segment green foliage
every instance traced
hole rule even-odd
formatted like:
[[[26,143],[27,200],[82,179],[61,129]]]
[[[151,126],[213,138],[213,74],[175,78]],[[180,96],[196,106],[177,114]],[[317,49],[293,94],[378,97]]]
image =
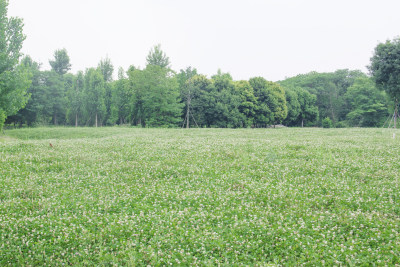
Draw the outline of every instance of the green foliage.
[[[243,101],[242,97],[237,92],[235,89],[235,84],[232,77],[229,73],[224,73],[220,70],[218,70],[217,74],[211,77],[211,81],[214,88],[210,93],[215,105],[212,104],[213,102],[209,102],[209,118],[210,118],[208,127],[219,127],[223,128],[230,127],[236,128],[239,127],[243,127],[246,123],[247,118],[244,113],[240,112],[239,108]]]
[[[386,100],[386,96],[384,92],[377,90],[370,78],[362,77],[363,78],[358,78],[352,86],[348,88],[348,90],[345,96],[350,104],[351,110],[347,115],[347,118],[350,124],[354,126],[365,127],[378,127],[382,126],[388,115],[388,112]]]
[[[290,78],[280,82],[281,85],[288,90],[298,88],[305,90],[311,94],[316,96],[315,104],[317,109],[312,111],[313,115],[318,109],[319,118],[329,117],[333,122],[343,121],[346,120],[346,116],[349,111],[349,105],[346,101],[345,95],[348,89],[358,77],[366,77],[366,75],[359,71],[338,70],[332,73],[320,73],[314,72]]]
[[[397,103],[400,99],[400,38],[392,40],[393,41],[388,40],[384,43],[380,43],[375,49],[373,57],[371,59],[371,64],[369,67],[372,74],[378,87],[384,89],[392,99]]]
[[[118,127],[86,128],[49,127],[5,130],[6,137],[0,140],[0,266],[7,266],[111,265],[126,266],[269,266],[342,266],[399,265],[400,215],[398,200],[400,193],[398,153],[400,140],[392,138],[393,129],[303,129],[285,128],[278,131],[270,129],[200,129],[185,131],[177,129],[143,129]]]
[[[125,124],[129,122],[130,118],[130,96],[128,90],[128,80],[125,76],[124,71],[121,67],[118,72],[118,80],[113,83],[112,87],[112,92],[111,115],[110,122],[116,122],[120,124]]]
[[[85,87],[84,73],[81,71],[79,71],[76,76],[71,76],[70,78],[72,82],[72,86],[67,91],[68,103],[69,103],[67,115],[68,121],[70,124],[74,124],[76,126],[80,125],[79,124],[79,119],[82,115],[84,108],[84,85]]]
[[[105,97],[104,101],[106,109],[104,119],[103,117],[103,122],[108,125],[112,125],[116,122],[115,121],[111,116],[112,116],[112,93],[113,89],[112,86],[113,74],[114,68],[109,58],[105,58],[107,59],[102,59],[98,65],[98,68],[102,74],[103,75],[105,91]]]
[[[46,98],[52,100],[47,102],[46,110],[43,112],[49,112],[50,116],[51,114],[53,125],[57,125],[60,119],[64,120],[65,115],[66,111],[66,94],[64,86],[64,77],[60,75],[54,71],[44,71],[43,74],[44,84],[45,86]]]
[[[271,124],[277,124],[282,122],[287,116],[288,112],[284,89],[280,85],[276,83],[270,82],[261,77],[256,77],[249,80],[250,84],[254,89],[254,94],[257,99],[257,103],[256,124],[260,126],[264,126]]]
[[[333,127],[333,123],[331,119],[328,117],[326,117],[326,118],[322,120],[322,127],[325,128],[331,128]]]
[[[1,108],[0,111],[0,133],[3,129],[4,123],[6,119],[6,117],[5,110],[4,112]]]
[[[84,93],[85,105],[84,103],[86,113],[87,123],[91,122],[97,127],[99,123],[106,113],[105,98],[105,85],[103,75],[99,69],[91,68],[86,70],[84,81]]]
[[[162,45],[158,44],[151,49],[146,59],[147,63],[147,65],[153,65],[158,66],[162,68],[169,68],[170,66],[170,61],[166,54],[161,50],[161,46]]]
[[[297,121],[300,114],[301,108],[299,100],[299,96],[295,90],[287,89],[285,91],[286,102],[288,111],[288,114],[286,118],[283,123],[288,126],[295,126]]]
[[[181,120],[182,110],[183,104],[179,103],[179,85],[175,77],[172,77],[169,69],[161,67],[157,65],[149,65],[143,70],[136,69],[132,72],[129,72],[129,90],[130,90],[133,115],[134,121],[138,124],[143,126],[160,127],[166,127],[177,126]]]
[[[53,57],[54,55],[54,60],[49,60],[49,63],[53,71],[55,71],[57,74],[62,75],[66,74],[71,68],[70,59],[68,55],[67,51],[64,47],[64,49],[60,49],[55,51]]]
[[[253,125],[255,114],[256,116],[257,104],[257,99],[254,95],[253,87],[251,86],[249,82],[245,81],[237,81],[239,82],[235,82],[235,90],[238,95],[239,95],[240,99],[239,111],[247,118],[244,122],[243,127],[249,127]]]
[[[98,65],[98,68],[101,72],[103,76],[104,81],[107,82],[111,82],[113,79],[113,75],[114,67],[111,61],[107,56],[104,60],[103,58]]]
[[[21,19],[12,17],[8,18],[7,16],[8,6],[8,1],[4,0],[0,0],[0,128],[2,128],[5,120],[9,116],[16,114],[19,110],[25,106],[29,98],[29,94],[27,94],[27,89],[31,83],[30,79],[31,75],[28,68],[23,64],[19,64],[21,53],[22,44],[26,37],[22,34],[23,23]]]
[[[32,84],[27,93],[16,90],[14,95],[0,98],[0,106],[2,113],[9,117],[6,122],[22,125],[46,125],[50,123],[74,125],[102,125],[129,124],[150,127],[176,127],[185,122],[187,127],[265,127],[282,123],[288,126],[322,126],[322,118],[329,117],[333,125],[372,127],[380,126],[392,103],[387,103],[385,94],[376,90],[370,82],[366,82],[369,78],[359,71],[338,70],[333,73],[321,73],[313,72],[287,79],[278,83],[270,82],[261,77],[252,78],[248,81],[234,81],[229,73],[224,73],[220,71],[210,79],[190,67],[177,74],[170,69],[170,61],[159,44],[151,49],[147,57],[147,65],[145,69],[140,69],[131,65],[128,69],[126,78],[121,68],[118,80],[114,82],[112,77],[114,68],[109,58],[101,60],[97,68],[77,75],[65,74],[70,68],[69,58],[65,49],[56,51],[51,62],[53,72],[39,70],[40,65],[28,57],[24,61],[16,70],[25,78],[32,74]],[[22,110],[12,117],[20,107],[24,105],[30,94],[31,99]],[[6,110],[6,105],[16,107]],[[13,86],[7,85],[7,90]],[[384,70],[380,69],[377,75]]]

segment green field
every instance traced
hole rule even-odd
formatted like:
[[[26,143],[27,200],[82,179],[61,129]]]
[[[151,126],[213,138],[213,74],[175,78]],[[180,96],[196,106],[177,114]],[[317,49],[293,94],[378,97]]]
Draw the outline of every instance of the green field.
[[[393,140],[393,130],[379,129],[189,129],[114,128],[47,128],[8,130],[0,139],[0,265],[156,265],[295,265],[305,263],[311,265],[387,265],[400,264],[400,134]]]

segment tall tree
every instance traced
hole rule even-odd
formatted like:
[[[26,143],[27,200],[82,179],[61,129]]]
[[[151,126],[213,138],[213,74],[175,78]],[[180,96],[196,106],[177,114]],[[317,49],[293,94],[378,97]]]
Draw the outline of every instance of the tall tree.
[[[21,61],[24,66],[29,69],[29,70],[32,75],[32,79],[31,77],[32,82],[27,90],[27,94],[31,96],[30,97],[26,104],[26,106],[17,112],[17,114],[8,117],[7,121],[9,122],[18,123],[21,127],[23,123],[29,125],[27,126],[32,126],[36,122],[37,110],[37,106],[39,102],[37,98],[38,93],[41,88],[41,77],[40,64],[36,62],[29,56],[25,56]]]
[[[316,106],[317,97],[306,90],[301,88],[296,88],[299,104],[300,102],[300,113],[298,117],[298,121],[297,125],[299,125],[299,123],[301,127],[303,127],[305,123],[310,124],[312,125],[318,118],[319,114],[317,104]]]
[[[161,50],[161,46],[162,45],[158,44],[151,49],[146,59],[147,63],[147,65],[152,65],[159,66],[162,68],[169,68],[170,66],[170,61],[166,54]]]
[[[68,111],[68,119],[71,123],[74,122],[76,128],[79,124],[79,119],[82,114],[84,101],[83,102],[84,92],[84,75],[82,71],[79,71],[76,76],[72,77],[71,76],[72,81],[72,85],[67,92],[68,102],[69,102]]]
[[[21,19],[13,17],[7,18],[8,6],[8,0],[0,0],[0,130],[1,130],[7,117],[8,116],[16,114],[19,110],[25,106],[29,97],[27,93],[27,89],[30,85],[31,81],[31,75],[28,68],[23,64],[19,64],[21,54],[20,52],[25,36],[22,31],[23,23]]]
[[[298,95],[295,90],[285,88],[285,93],[287,106],[288,110],[288,114],[285,120],[284,119],[284,124],[288,126],[296,126],[296,122],[300,113],[300,105],[298,97]]]
[[[370,78],[366,77],[361,77],[363,78],[358,78],[352,86],[348,88],[348,90],[345,96],[350,104],[351,110],[347,115],[350,125],[361,127],[372,127],[381,126],[384,122],[387,117],[388,113],[387,105],[386,100],[386,96],[385,92],[379,90],[375,87],[373,82]]]
[[[98,68],[101,72],[103,76],[104,81],[106,82],[110,82],[114,79],[113,78],[114,67],[111,61],[107,56],[106,58],[101,60],[98,65]]]
[[[179,101],[179,86],[176,78],[171,75],[170,70],[157,65],[149,65],[143,70],[134,70],[130,75],[130,89],[132,93],[133,115],[137,124],[141,124],[143,126],[152,126],[161,127],[177,126],[181,119],[182,105]]]
[[[276,124],[280,123],[287,117],[287,109],[285,93],[283,87],[276,83],[268,81],[261,77],[256,77],[249,80],[250,84],[254,89],[254,94],[258,100],[258,110],[256,118],[257,125]]]
[[[179,74],[176,75],[177,80],[179,85],[180,90],[179,88],[181,98],[181,102],[185,104],[184,109],[183,118],[186,123],[186,128],[190,127],[191,116],[193,116],[193,112],[191,112],[191,103],[194,96],[194,91],[193,82],[192,78],[197,75],[197,70],[190,67],[188,67],[184,70],[181,69]]]
[[[55,51],[53,57],[54,55],[54,60],[49,60],[52,70],[53,70],[60,75],[63,75],[67,73],[71,68],[70,59],[68,55],[67,51],[64,47],[64,49],[60,49]]]
[[[111,111],[111,115],[110,119],[112,123],[116,123],[118,121],[119,124],[124,124],[129,121],[130,109],[130,96],[128,90],[128,80],[125,76],[124,71],[121,67],[118,72],[118,80],[113,83],[112,90],[112,98]]]
[[[52,120],[54,125],[58,125],[60,121],[64,118],[66,111],[66,97],[65,93],[64,80],[62,76],[53,71],[44,71],[43,74],[43,79],[45,88],[45,92],[47,96],[47,100],[48,102],[46,106],[48,106],[50,111],[52,115]]]
[[[395,103],[394,126],[396,129],[396,122],[398,115],[398,109],[400,98],[400,38],[396,38],[398,39],[388,40],[384,43],[380,43],[375,49],[374,54],[370,61],[371,61],[369,68],[378,88],[384,89]]]
[[[235,82],[235,88],[237,93],[240,97],[240,101],[239,110],[246,118],[246,119],[243,123],[244,128],[245,127],[249,127],[253,125],[253,124],[257,109],[257,99],[254,95],[254,91],[253,88],[248,81],[239,81]]]
[[[211,92],[212,99],[215,101],[215,105],[214,109],[209,109],[214,110],[210,126],[221,127],[231,127],[235,128],[239,127],[243,127],[247,119],[245,115],[241,112],[240,112],[239,108],[242,103],[242,99],[240,95],[235,88],[235,84],[232,77],[229,73],[224,73],[220,70],[218,70],[217,74],[212,76],[211,80],[215,89],[215,90]]]
[[[114,67],[113,66],[110,59],[108,57],[106,58],[101,60],[98,65],[98,69],[99,69],[103,76],[105,89],[105,102],[106,112],[103,121],[107,124],[112,124],[114,123],[111,118],[111,114],[112,94],[112,84]]]
[[[187,116],[189,115],[190,120],[185,121],[193,126],[205,126],[209,127],[216,124],[216,116],[221,115],[217,109],[216,102],[217,98],[216,89],[212,82],[206,76],[202,75],[194,75],[188,82],[187,86],[190,86],[190,91],[191,96],[190,105],[191,107],[190,114],[187,114],[187,109],[186,112]]]
[[[103,76],[99,69],[90,68],[86,70],[85,77],[85,85],[84,89],[85,101],[85,107],[87,116],[89,121],[94,119],[94,126],[98,128],[99,122],[104,115],[106,109],[104,101],[105,94],[104,81]]]

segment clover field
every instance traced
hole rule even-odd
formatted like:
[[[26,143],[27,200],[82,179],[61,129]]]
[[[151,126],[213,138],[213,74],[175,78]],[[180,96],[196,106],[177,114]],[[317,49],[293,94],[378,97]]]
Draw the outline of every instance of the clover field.
[[[57,265],[245,265],[400,265],[400,133],[393,139],[393,129],[320,129],[316,128],[250,129],[188,129],[92,128],[60,128],[9,129],[0,138],[0,265],[52,266]]]

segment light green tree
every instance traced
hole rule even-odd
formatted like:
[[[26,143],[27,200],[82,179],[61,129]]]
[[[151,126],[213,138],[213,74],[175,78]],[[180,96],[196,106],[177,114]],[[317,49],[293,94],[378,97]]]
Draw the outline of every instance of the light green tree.
[[[110,118],[111,122],[115,123],[118,121],[119,124],[124,124],[129,122],[130,108],[129,102],[130,98],[128,90],[128,80],[125,76],[124,71],[121,67],[118,72],[118,79],[113,83],[112,90],[111,116]]]
[[[170,66],[170,61],[166,54],[161,50],[161,46],[162,45],[158,44],[151,49],[146,59],[147,63],[147,65],[152,65],[159,66],[162,68],[169,68]]]
[[[0,130],[1,130],[7,117],[16,114],[19,110],[25,106],[29,98],[29,94],[27,94],[27,90],[31,82],[31,74],[28,67],[23,64],[18,64],[22,53],[20,52],[25,36],[22,31],[23,23],[21,19],[13,17],[7,18],[8,4],[8,0],[0,0]]]
[[[98,69],[99,69],[103,76],[105,89],[105,100],[106,112],[104,117],[103,120],[106,124],[112,125],[114,123],[112,118],[111,117],[112,93],[113,87],[112,89],[113,74],[114,68],[112,64],[110,59],[107,57],[106,58],[101,60],[98,65]]]
[[[183,103],[179,103],[179,85],[177,79],[171,75],[170,70],[157,65],[149,65],[143,70],[136,69],[132,72],[129,72],[130,86],[130,90],[132,97],[133,108],[132,106],[134,121],[142,126],[163,127],[177,126],[181,119]]]
[[[64,49],[60,49],[55,51],[53,57],[54,55],[54,60],[49,60],[49,64],[51,65],[52,70],[53,70],[60,75],[63,75],[67,73],[71,68],[70,59],[68,55],[67,51],[64,47]]]
[[[79,119],[82,114],[84,101],[83,102],[84,93],[84,75],[82,71],[79,71],[76,76],[71,76],[72,81],[72,85],[67,92],[68,102],[68,108],[67,117],[70,122],[74,122],[76,128],[79,124]]]
[[[103,75],[99,69],[91,68],[86,70],[85,77],[84,95],[85,103],[85,107],[88,121],[93,121],[94,118],[94,126],[98,128],[99,122],[104,115],[106,110],[104,99],[105,97],[105,91]]]

